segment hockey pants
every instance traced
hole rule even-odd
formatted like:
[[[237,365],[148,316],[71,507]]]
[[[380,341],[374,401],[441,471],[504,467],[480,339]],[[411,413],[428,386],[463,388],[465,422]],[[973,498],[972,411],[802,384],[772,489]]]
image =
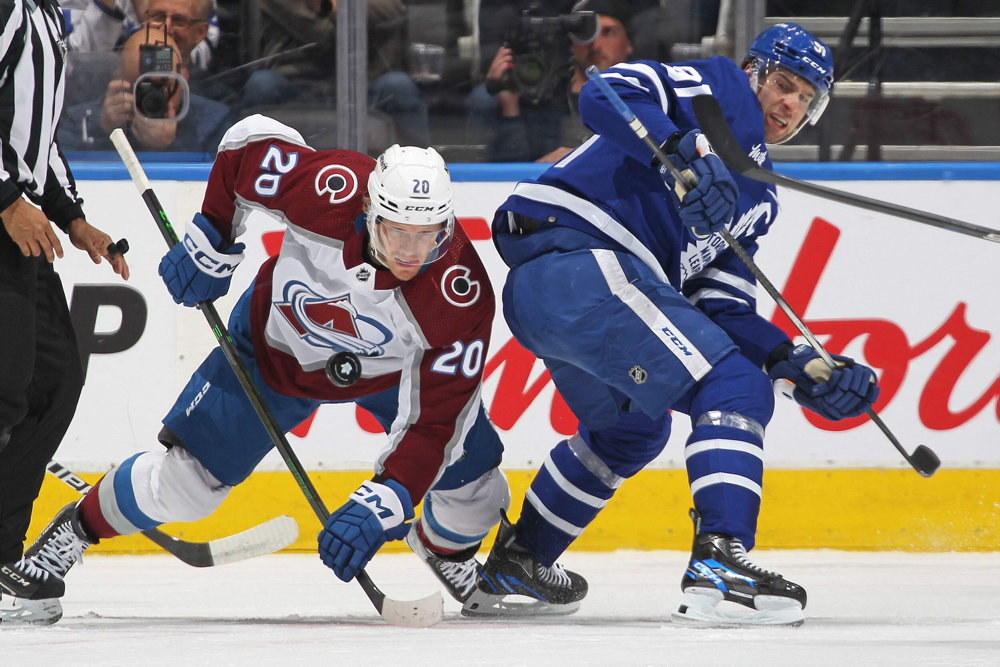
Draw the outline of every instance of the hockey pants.
[[[578,434],[556,445],[529,488],[518,524],[518,540],[546,564],[551,564],[588,525],[626,479],[639,471],[661,452],[669,438],[672,409],[690,414],[693,428],[684,452],[695,505],[702,512],[702,532],[721,532],[741,538],[749,549],[753,546],[760,500],[763,431],[773,412],[773,390],[764,373],[741,355],[726,334],[671,287],[654,277],[647,267],[630,255],[608,250],[584,250],[543,256],[511,270],[503,292],[504,314],[517,339],[545,362],[558,389],[580,421]],[[649,499],[650,513],[638,520],[658,521],[655,499]]]

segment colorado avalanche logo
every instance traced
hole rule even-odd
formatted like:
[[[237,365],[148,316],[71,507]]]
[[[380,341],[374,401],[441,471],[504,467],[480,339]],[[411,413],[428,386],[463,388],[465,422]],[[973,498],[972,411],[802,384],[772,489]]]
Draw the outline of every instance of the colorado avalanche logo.
[[[359,179],[353,171],[342,165],[327,165],[318,172],[315,181],[315,192],[321,197],[328,194],[330,204],[338,204],[348,200],[358,191]]]
[[[384,347],[393,337],[389,329],[374,319],[360,315],[351,302],[349,294],[333,297],[324,297],[314,292],[304,283],[294,281],[285,286],[284,301],[274,303],[277,309],[305,342],[318,347],[346,350],[368,357],[380,356],[385,353]]]
[[[441,282],[442,294],[449,303],[457,307],[467,307],[472,305],[479,299],[481,288],[480,282],[470,278],[471,272],[469,268],[461,265],[454,265],[444,272]]]

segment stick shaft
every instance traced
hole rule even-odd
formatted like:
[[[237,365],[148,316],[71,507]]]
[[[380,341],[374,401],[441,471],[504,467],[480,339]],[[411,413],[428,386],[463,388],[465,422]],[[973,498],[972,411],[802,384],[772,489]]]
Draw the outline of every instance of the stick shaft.
[[[779,307],[832,370],[836,368],[836,363],[804,322],[786,301],[778,290],[758,267],[750,255],[727,228],[722,228],[719,233],[729,246],[733,250]],[[595,67],[591,66],[587,71],[588,78],[600,88],[602,92],[628,123],[637,136],[652,148],[655,158],[674,175],[675,183],[685,182],[689,187],[696,185],[688,180],[679,172],[660,147],[651,137],[640,121],[611,86],[600,76]],[[936,470],[937,457],[926,447],[920,446],[921,461],[917,461],[906,450],[873,409],[869,407],[866,413],[908,463],[922,475],[928,476]],[[717,104],[713,97],[712,102]]]
[[[716,99],[709,95],[698,95],[692,99],[692,107],[702,130],[708,137],[715,151],[729,168],[751,179],[784,187],[839,203],[901,218],[994,242],[1000,242],[1000,231],[935,214],[862,196],[857,194],[791,178],[762,167],[749,157],[734,136]]]
[[[225,356],[263,425],[316,515],[324,525],[329,516],[329,512],[262,397],[226,326],[212,303],[207,301],[198,305],[212,329]],[[123,132],[118,128],[111,133],[111,139],[169,247],[176,245],[179,240],[155,194],[143,169]],[[362,569],[356,578],[377,610],[381,613],[385,602],[385,596]]]

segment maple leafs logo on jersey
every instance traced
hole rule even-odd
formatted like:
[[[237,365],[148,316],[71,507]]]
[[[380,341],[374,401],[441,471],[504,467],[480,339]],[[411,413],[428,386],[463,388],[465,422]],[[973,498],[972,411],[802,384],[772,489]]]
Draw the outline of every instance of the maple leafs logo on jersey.
[[[314,183],[316,193],[321,197],[328,194],[330,204],[338,204],[347,201],[358,191],[359,180],[356,174],[350,169],[342,165],[326,165],[318,172]]]
[[[349,351],[369,357],[380,356],[385,353],[384,347],[393,337],[391,331],[383,324],[359,313],[352,303],[349,293],[333,297],[323,297],[302,282],[292,281],[285,286],[283,302],[275,302],[275,306],[303,340],[314,346]]]

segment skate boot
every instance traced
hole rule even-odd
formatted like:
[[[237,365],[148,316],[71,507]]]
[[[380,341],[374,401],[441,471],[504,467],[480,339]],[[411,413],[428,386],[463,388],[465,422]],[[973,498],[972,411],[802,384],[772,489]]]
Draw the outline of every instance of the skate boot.
[[[62,617],[62,608],[58,599],[64,595],[65,589],[63,578],[75,562],[82,558],[82,552],[97,540],[88,536],[76,516],[76,502],[65,506],[42,532],[19,562],[0,566],[0,593],[5,595],[0,601],[0,621],[6,624],[31,624],[46,625],[56,623]]]
[[[457,553],[448,555],[442,555],[431,552],[422,539],[418,521],[414,521],[405,539],[410,548],[428,565],[452,597],[463,604],[475,589],[478,574],[482,566],[474,557],[479,545],[465,549]]]
[[[684,594],[678,609],[673,615],[675,619],[713,626],[767,625],[801,625],[804,621],[803,610],[806,604],[806,592],[801,586],[786,580],[779,574],[764,569],[751,562],[740,539],[717,533],[699,534],[700,516],[693,508],[690,514],[695,524],[695,536],[690,563],[681,581],[681,588]]]
[[[581,600],[586,596],[588,588],[586,580],[578,574],[567,570],[558,563],[546,568],[532,554],[515,543],[515,528],[502,512],[496,541],[480,573],[476,588],[471,594],[463,607],[462,614],[468,616],[525,616],[570,614],[578,610]],[[533,598],[531,602],[509,601],[507,596],[522,596]]]

